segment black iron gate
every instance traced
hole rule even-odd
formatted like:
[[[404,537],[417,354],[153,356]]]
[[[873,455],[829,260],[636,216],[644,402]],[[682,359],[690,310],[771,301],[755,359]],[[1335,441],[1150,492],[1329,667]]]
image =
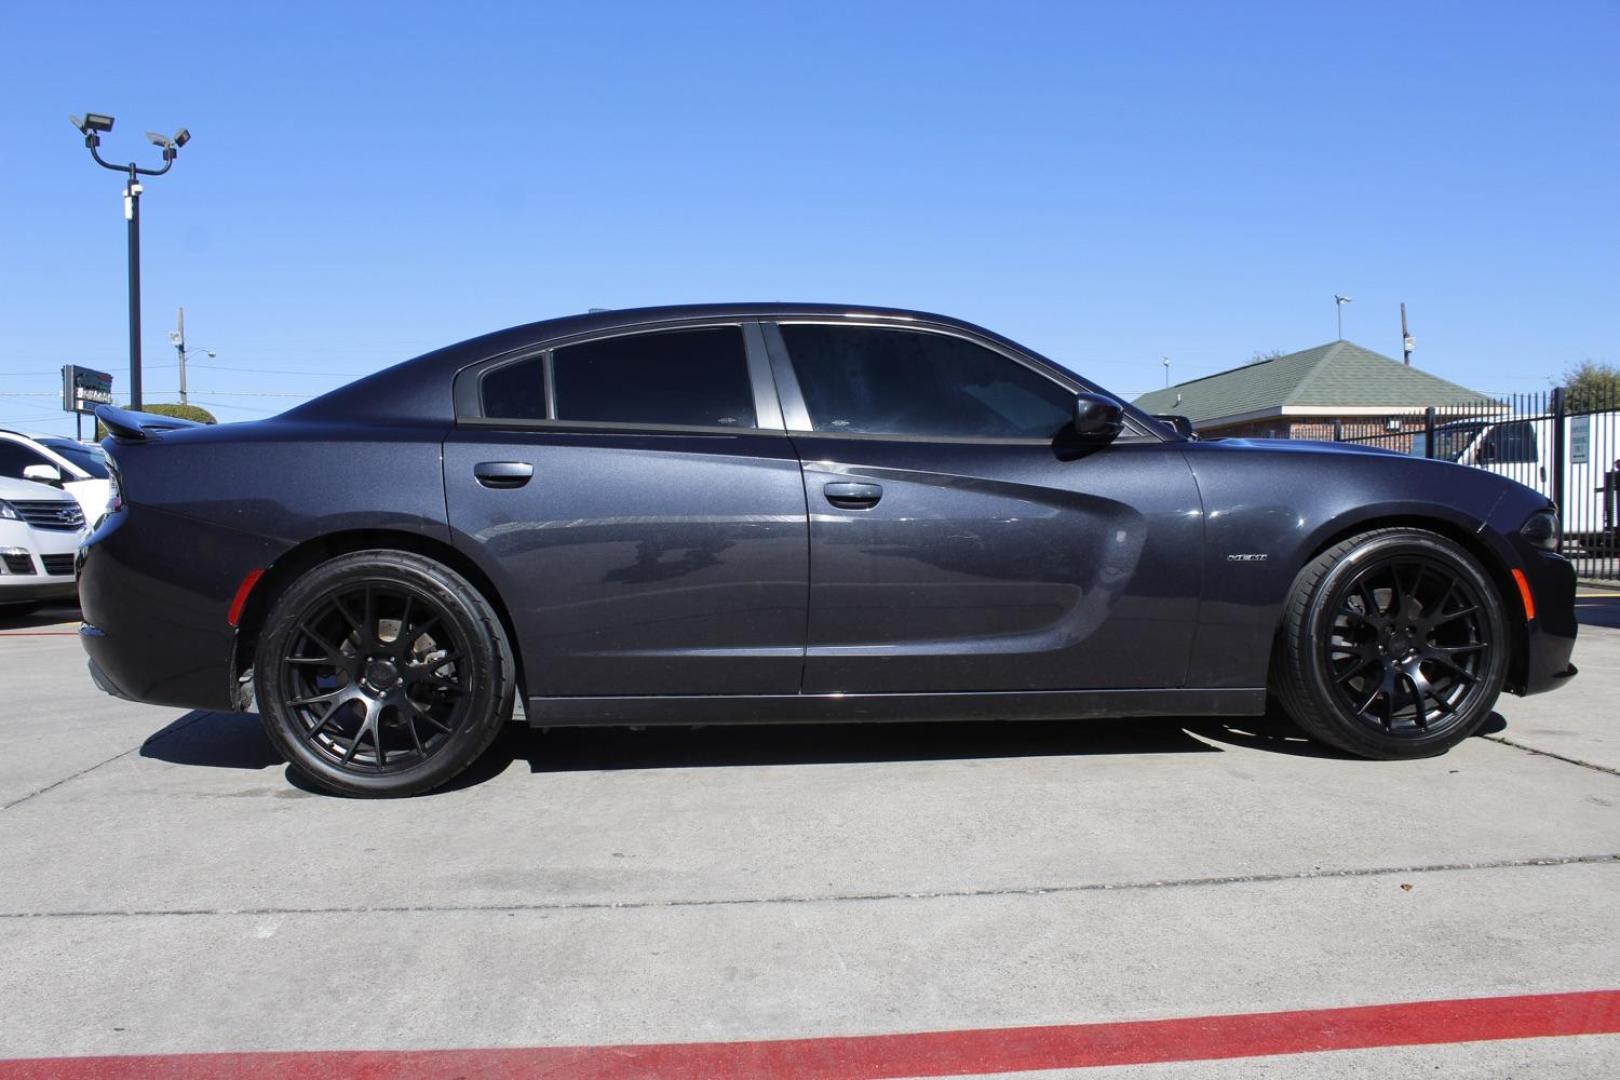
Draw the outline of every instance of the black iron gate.
[[[1559,507],[1562,524],[1561,548],[1583,578],[1620,580],[1620,393],[1561,387],[1545,391],[1465,404],[1442,404],[1423,409],[1392,413],[1377,432],[1348,431],[1336,424],[1335,437],[1340,441],[1370,443],[1417,456],[1447,460],[1501,474],[1541,492]]]

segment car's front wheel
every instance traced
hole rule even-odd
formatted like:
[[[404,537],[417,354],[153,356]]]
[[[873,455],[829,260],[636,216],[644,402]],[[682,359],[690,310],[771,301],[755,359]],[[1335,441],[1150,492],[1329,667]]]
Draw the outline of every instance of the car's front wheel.
[[[1286,605],[1273,664],[1273,687],[1288,713],[1306,733],[1323,742],[1364,757],[1388,759],[1438,755],[1478,731],[1489,716],[1506,677],[1510,643],[1505,606],[1500,592],[1472,554],[1454,541],[1423,529],[1390,528],[1367,532],[1333,546],[1300,571]]]
[[[515,683],[514,662],[502,625],[487,600],[459,574],[432,560],[405,551],[371,550],[338,556],[305,572],[278,597],[260,635],[255,656],[255,691],[268,736],[295,767],[321,786],[347,794],[398,796],[420,793],[449,781],[485,752],[511,713]]]

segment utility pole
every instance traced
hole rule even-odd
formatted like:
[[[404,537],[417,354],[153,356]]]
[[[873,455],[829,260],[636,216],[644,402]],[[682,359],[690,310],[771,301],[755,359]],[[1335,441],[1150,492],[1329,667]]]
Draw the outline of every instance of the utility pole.
[[[1408,331],[1406,309],[1403,301],[1400,305],[1401,323],[1401,330],[1403,345],[1403,356],[1405,365],[1410,367],[1410,358],[1415,344],[1413,338]]]
[[[177,328],[174,341],[178,355],[179,391],[180,405],[188,404],[187,390],[186,357],[184,326],[184,308],[180,305],[177,316]]]

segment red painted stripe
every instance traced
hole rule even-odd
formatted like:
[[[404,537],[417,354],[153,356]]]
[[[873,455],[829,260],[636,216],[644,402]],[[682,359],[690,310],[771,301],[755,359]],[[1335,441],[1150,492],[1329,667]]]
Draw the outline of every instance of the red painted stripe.
[[[729,1077],[859,1078],[930,1077],[1308,1053],[1337,1050],[1494,1040],[1620,1033],[1620,990],[1415,1002],[1355,1007],[1123,1022],[763,1041],[420,1051],[276,1052],[0,1060],[0,1080],[198,1080],[221,1077],[276,1077],[282,1080],[423,1080],[458,1076],[497,1080],[551,1076],[600,1080],[716,1080]]]
[[[27,636],[78,636],[77,631],[5,631],[0,633],[0,637]]]

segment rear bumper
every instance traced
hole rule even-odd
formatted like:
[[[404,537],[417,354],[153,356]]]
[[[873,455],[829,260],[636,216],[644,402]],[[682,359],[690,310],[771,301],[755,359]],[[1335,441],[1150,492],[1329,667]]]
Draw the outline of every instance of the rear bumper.
[[[121,697],[154,704],[218,710],[233,710],[233,665],[236,633],[227,621],[230,602],[242,575],[264,557],[265,541],[153,509],[128,507],[105,518],[81,550],[78,561],[79,598],[84,620],[79,639],[90,660],[92,678],[100,688]]]
[[[91,656],[86,663],[92,680],[99,689],[112,696],[124,699],[131,697],[109,677],[97,662],[92,644],[86,638],[102,637],[101,630],[84,623],[80,629],[81,642]]]

